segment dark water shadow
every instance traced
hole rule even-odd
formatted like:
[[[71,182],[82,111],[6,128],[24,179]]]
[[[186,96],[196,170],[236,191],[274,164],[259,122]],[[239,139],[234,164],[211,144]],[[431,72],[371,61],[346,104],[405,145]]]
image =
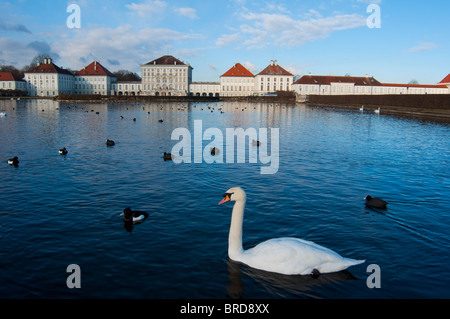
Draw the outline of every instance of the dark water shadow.
[[[283,298],[295,296],[302,298],[320,298],[313,294],[313,290],[321,286],[358,279],[347,270],[334,273],[325,274],[321,274],[317,276],[309,275],[286,275],[255,269],[241,263],[233,261],[228,258],[227,263],[228,271],[231,284],[225,287],[230,297],[234,299],[242,299],[245,292],[243,279],[246,277],[250,278],[256,282],[273,296]]]

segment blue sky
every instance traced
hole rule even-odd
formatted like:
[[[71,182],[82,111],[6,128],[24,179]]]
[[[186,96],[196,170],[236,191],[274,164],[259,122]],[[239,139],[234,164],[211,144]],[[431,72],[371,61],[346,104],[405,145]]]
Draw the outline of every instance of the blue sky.
[[[20,68],[29,63],[36,54],[49,53],[55,57],[55,63],[66,68],[79,69],[96,59],[111,71],[125,69],[139,73],[141,65],[168,53],[193,66],[193,81],[219,81],[221,75],[237,62],[244,64],[255,74],[262,70],[273,60],[295,75],[304,75],[310,73],[318,75],[343,75],[364,76],[368,74],[385,83],[406,83],[414,79],[423,84],[433,84],[439,82],[450,72],[449,1],[349,0],[258,1],[247,0],[211,1],[163,0],[90,0],[66,1],[56,0],[44,1],[28,0],[0,1],[0,64],[11,64]],[[68,29],[66,22],[71,13],[66,10],[72,2],[80,6],[81,28]],[[370,4],[376,4],[381,10],[381,28],[368,28],[366,19],[372,14],[366,10]]]

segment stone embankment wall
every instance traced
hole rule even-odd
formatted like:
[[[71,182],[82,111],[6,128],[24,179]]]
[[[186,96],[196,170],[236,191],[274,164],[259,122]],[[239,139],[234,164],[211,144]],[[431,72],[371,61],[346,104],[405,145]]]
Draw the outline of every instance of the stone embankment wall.
[[[358,109],[363,105],[365,110],[369,111],[381,108],[381,113],[388,114],[405,114],[423,116],[441,117],[450,118],[450,94],[428,94],[426,95],[341,95],[335,96],[325,95],[311,95],[307,97],[306,103],[311,104],[333,106],[341,108]]]

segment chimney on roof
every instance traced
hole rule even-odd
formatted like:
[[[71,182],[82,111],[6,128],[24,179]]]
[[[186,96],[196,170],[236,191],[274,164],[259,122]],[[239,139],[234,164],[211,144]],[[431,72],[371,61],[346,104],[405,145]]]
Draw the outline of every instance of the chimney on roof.
[[[310,71],[309,74],[310,78],[312,76]]]
[[[273,60],[270,61],[270,66],[273,66]]]
[[[366,78],[369,78],[369,76],[370,75],[366,74]]]
[[[275,66],[279,65],[277,64],[277,60],[275,60],[274,63]]]
[[[96,70],[97,65],[97,61],[94,61],[94,70]]]

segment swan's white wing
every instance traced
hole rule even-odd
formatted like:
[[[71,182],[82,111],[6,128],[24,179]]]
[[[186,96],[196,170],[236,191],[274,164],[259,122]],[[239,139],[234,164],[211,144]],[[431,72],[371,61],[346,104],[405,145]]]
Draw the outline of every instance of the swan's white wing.
[[[292,274],[311,274],[315,268],[322,273],[333,272],[342,270],[352,265],[361,263],[351,259],[344,258],[335,252],[329,249],[310,241],[303,240],[298,238],[278,238],[266,241],[244,252],[240,261],[254,268],[261,269],[268,271],[291,275]]]

